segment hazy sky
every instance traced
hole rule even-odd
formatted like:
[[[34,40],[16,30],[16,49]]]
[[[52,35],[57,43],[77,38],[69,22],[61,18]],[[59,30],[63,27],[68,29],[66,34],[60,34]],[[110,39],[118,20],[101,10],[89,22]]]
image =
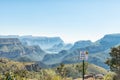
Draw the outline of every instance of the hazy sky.
[[[45,36],[59,36],[66,42],[73,42],[79,40],[86,40],[90,39],[90,40],[94,41],[102,37],[103,37],[104,34],[119,33],[120,31],[120,0],[0,0],[0,35],[26,35]]]

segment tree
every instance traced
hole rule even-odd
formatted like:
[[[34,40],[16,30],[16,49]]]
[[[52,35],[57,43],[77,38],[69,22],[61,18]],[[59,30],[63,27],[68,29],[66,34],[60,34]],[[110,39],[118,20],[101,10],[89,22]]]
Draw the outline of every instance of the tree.
[[[79,73],[82,73],[83,71],[83,65],[81,64],[77,64],[75,68]],[[84,67],[85,75],[87,72],[88,64],[89,63],[85,62]]]
[[[110,66],[111,71],[115,72],[116,74],[116,80],[119,80],[120,78],[119,74],[120,76],[120,46],[117,47],[114,47],[112,48],[110,53],[109,53],[111,57],[112,58],[109,58],[106,62],[107,65]]]
[[[62,62],[59,67],[58,66],[56,71],[60,76],[65,77],[67,76],[67,70],[64,64]]]

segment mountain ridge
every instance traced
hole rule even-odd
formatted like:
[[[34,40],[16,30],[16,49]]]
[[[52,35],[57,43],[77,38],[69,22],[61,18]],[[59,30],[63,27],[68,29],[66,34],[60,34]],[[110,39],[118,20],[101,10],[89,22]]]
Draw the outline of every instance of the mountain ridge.
[[[77,47],[73,45],[72,49],[73,48],[75,47],[75,49],[71,50],[73,49],[68,50],[68,54],[67,52],[68,55],[64,55],[64,54],[61,55],[65,57],[61,59],[61,63],[74,63],[78,61],[74,61],[70,59],[77,57],[75,56],[79,56],[79,52],[82,51],[88,51],[89,53],[89,57],[88,61],[91,63],[93,63],[102,67],[107,68],[109,67],[105,64],[104,65],[105,60],[109,57],[109,54],[108,54],[111,48],[115,46],[120,44],[120,34],[116,34],[118,35],[114,34],[110,35],[112,34],[108,35],[106,35],[102,38],[93,43],[91,44],[93,45],[89,45],[85,47],[81,48],[82,47]],[[54,60],[53,56],[52,59],[49,59],[48,55],[47,58],[48,58],[47,61],[44,60],[45,59],[43,59],[45,63],[48,63],[46,62],[50,60]],[[54,57],[54,54],[51,54],[51,56],[53,55]],[[100,54],[104,54],[105,55],[100,55]]]
[[[53,50],[59,51],[55,54],[50,54],[45,52],[45,50],[41,51],[42,50],[40,46],[35,44],[30,45],[33,47],[31,47],[26,44],[24,44],[25,40],[24,40],[26,37],[29,41],[29,38],[32,36],[25,37],[27,36],[24,36],[23,41],[21,40],[19,41],[15,41],[18,42],[22,42],[20,43],[19,44],[21,47],[20,49],[23,49],[23,53],[25,51],[26,53],[25,49],[29,50],[28,51],[28,55],[27,53],[24,57],[30,58],[36,61],[41,61],[45,63],[47,65],[49,65],[61,63],[73,63],[80,62],[80,60],[73,60],[74,57],[78,57],[81,50],[82,51],[88,51],[89,53],[89,58],[88,60],[89,62],[105,68],[108,68],[104,63],[107,58],[108,56],[109,58],[109,54],[108,54],[110,50],[110,48],[115,46],[120,45],[120,34],[108,34],[106,35],[102,38],[94,42],[90,41],[91,40],[87,40],[81,41],[81,40],[74,43],[75,44],[70,47],[71,48],[65,49],[63,48],[65,44],[64,41],[57,37],[58,39],[58,41],[54,38],[52,42],[55,43],[54,45],[50,42],[45,37],[43,40],[45,42],[45,45],[44,43],[45,47],[48,43],[49,46],[49,43],[53,45],[52,46],[50,44],[51,48],[50,46],[51,52],[52,50],[55,51]],[[5,50],[9,52],[9,48],[5,46],[4,47],[0,47],[0,50]],[[0,45],[6,45],[1,41],[5,41],[1,39],[3,38],[1,37],[0,36],[1,42],[1,44]],[[37,38],[35,38],[39,40],[37,41],[36,39],[35,42],[38,41],[36,42],[42,41]],[[17,45],[17,44],[14,44],[15,50]],[[1,51],[0,54],[1,55],[3,56],[3,54]],[[19,48],[17,48],[19,53],[20,53],[19,50]],[[105,55],[100,55],[103,54]],[[19,38],[17,39],[19,40]],[[46,39],[45,41],[44,39],[45,39]],[[16,51],[15,53],[17,53]],[[14,57],[16,57],[15,55]],[[32,57],[34,58],[31,58]],[[47,43],[46,42],[47,41]]]

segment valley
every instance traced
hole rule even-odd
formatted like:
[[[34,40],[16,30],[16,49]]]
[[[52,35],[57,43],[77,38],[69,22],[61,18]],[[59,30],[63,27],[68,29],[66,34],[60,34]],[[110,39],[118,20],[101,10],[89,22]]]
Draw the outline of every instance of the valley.
[[[34,79],[39,80],[40,76],[41,77],[39,74],[44,74],[50,76],[51,76],[51,80],[53,80],[53,78],[60,78],[62,79],[60,72],[56,72],[56,70],[60,65],[61,67],[61,63],[64,64],[64,68],[63,69],[64,71],[68,71],[70,73],[65,72],[65,77],[68,77],[70,80],[73,79],[82,77],[82,73],[79,73],[76,69],[77,64],[79,66],[81,70],[80,72],[82,72],[82,61],[79,59],[80,55],[80,51],[88,51],[88,60],[85,60],[85,61],[87,65],[86,72],[87,70],[86,75],[95,74],[103,74],[103,76],[107,75],[109,70],[109,68],[105,63],[106,59],[110,57],[109,53],[111,48],[114,47],[119,46],[120,44],[120,34],[110,34],[106,35],[102,38],[94,42],[93,42],[89,40],[82,40],[77,41],[73,44],[69,43],[70,44],[66,44],[60,37],[44,37],[24,36],[0,36],[0,55],[1,63],[0,61],[1,76],[5,76],[7,74],[11,71],[12,72],[11,74],[15,76],[16,71],[19,70],[23,71],[22,73],[25,71],[26,72],[25,75],[28,74],[28,78],[23,76],[22,75],[22,74],[17,74],[19,78]],[[52,73],[53,74],[48,73],[50,70]],[[45,78],[43,75],[42,78]],[[36,75],[38,76],[33,76]],[[31,74],[31,78],[30,77]]]

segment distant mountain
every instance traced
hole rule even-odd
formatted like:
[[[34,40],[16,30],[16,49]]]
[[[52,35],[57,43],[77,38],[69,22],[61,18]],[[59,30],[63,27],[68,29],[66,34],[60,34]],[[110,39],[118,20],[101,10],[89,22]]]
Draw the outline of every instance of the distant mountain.
[[[19,37],[20,41],[25,45],[39,45],[40,46],[42,50],[46,51],[47,53],[54,54],[60,52],[62,50],[67,50],[71,48],[72,46],[72,44],[65,44],[63,40],[59,37],[39,37],[29,36],[25,36],[23,37]]]
[[[58,63],[73,63],[80,62],[80,60],[78,60],[79,55],[80,51],[88,51],[89,53],[89,57],[88,62],[98,65],[105,68],[107,68],[109,67],[105,64],[104,63],[107,57],[108,59],[109,55],[110,54],[108,54],[112,46],[113,47],[119,45],[120,45],[120,34],[108,34],[110,35],[105,35],[104,37],[97,41],[93,43],[90,41],[77,41],[72,48],[66,51],[67,52],[63,51],[64,54],[63,55],[61,51],[59,54],[50,54],[45,56],[43,60],[44,63],[49,64],[49,65],[55,63],[53,64]],[[52,61],[51,63],[49,62]]]
[[[71,44],[65,44],[59,43],[61,44],[54,45],[52,48],[48,49],[47,50],[48,53],[56,53],[56,54],[61,51],[64,50],[70,50],[68,49],[72,48],[73,45]]]
[[[32,37],[20,37],[20,41],[22,42],[26,42],[28,46],[29,45],[38,45],[43,49],[45,50],[51,48],[56,45],[60,44],[64,44],[64,42],[62,41],[63,40],[58,37],[34,37],[30,36]]]
[[[24,49],[24,48],[21,43],[17,38],[0,38],[0,57],[3,57],[14,58],[21,55],[25,54]]]
[[[11,58],[16,60],[25,62],[32,61],[41,61],[48,65],[52,65],[62,63],[72,63],[81,62],[81,60],[78,60],[79,54],[80,56],[80,51],[88,51],[89,53],[89,57],[88,62],[92,63],[105,68],[108,68],[108,66],[104,64],[105,60],[109,57],[109,54],[108,54],[111,48],[112,47],[120,45],[120,34],[110,34],[106,35],[102,38],[98,40],[95,42],[91,42],[90,40],[82,41],[81,40],[74,43],[74,45],[70,44],[66,44],[61,38],[57,37],[42,37],[24,36],[15,36],[13,35],[8,38],[10,36],[0,36],[0,57],[4,57]],[[12,38],[12,37],[16,37],[17,38]]]
[[[48,65],[59,63],[61,63],[61,62],[66,55],[68,55],[68,51],[64,50],[61,51],[57,54],[46,54],[43,59],[42,62],[43,62]]]
[[[96,40],[96,44],[102,45],[104,48],[107,48],[120,44],[120,34],[108,34],[110,35],[106,35],[101,39],[97,41]]]
[[[85,40],[87,41],[79,41],[75,42],[72,48],[70,49],[73,50],[74,50],[78,48],[85,48],[90,46],[94,44],[89,40]]]
[[[0,38],[0,57],[4,57],[13,59],[17,59],[17,57],[20,61],[20,57],[26,57],[32,60],[33,61],[38,61],[42,60],[42,59],[46,53],[38,46],[26,46],[22,45],[22,44],[19,40],[18,38]]]
[[[21,36],[17,35],[0,35],[0,38],[19,38]]]
[[[24,49],[26,54],[21,56],[21,57],[25,57],[31,59],[31,61],[41,61],[43,58],[47,53],[43,51],[40,47],[36,45],[37,46],[24,46]]]
[[[6,36],[0,35],[0,38],[18,38],[21,42],[22,44],[26,46],[26,45],[30,46],[39,45],[41,49],[47,52],[47,53],[54,54],[60,52],[62,50],[67,50],[71,48],[72,46],[72,44],[65,44],[63,40],[59,37],[46,37],[34,36],[30,35],[24,36],[14,35],[10,35]]]

